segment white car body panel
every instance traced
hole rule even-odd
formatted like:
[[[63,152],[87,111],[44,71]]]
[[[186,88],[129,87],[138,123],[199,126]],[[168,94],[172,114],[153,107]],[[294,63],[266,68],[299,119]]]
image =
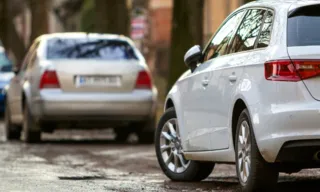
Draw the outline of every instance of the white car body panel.
[[[245,5],[237,10],[249,8],[267,8],[274,11],[274,21],[270,44],[267,48],[259,49],[222,56],[200,65],[193,73],[189,72],[184,73],[168,93],[165,106],[172,102],[175,108],[179,124],[182,143],[186,158],[192,160],[223,162],[235,162],[232,126],[232,118],[234,106],[238,100],[244,102],[250,114],[255,137],[262,156],[268,162],[274,162],[283,144],[288,141],[307,139],[320,139],[320,103],[311,96],[303,81],[282,83],[266,80],[264,74],[264,62],[272,60],[289,59],[288,50],[292,59],[298,59],[309,58],[320,59],[320,51],[316,51],[313,47],[301,49],[287,48],[287,16],[289,11],[298,6],[319,3],[319,1],[302,2],[290,1],[283,2],[271,1],[260,1]],[[320,76],[308,81],[314,81],[312,86],[319,85]],[[208,79],[208,86],[204,87],[201,82]],[[320,99],[320,90],[313,91]],[[236,82],[231,82],[235,75],[237,79]]]

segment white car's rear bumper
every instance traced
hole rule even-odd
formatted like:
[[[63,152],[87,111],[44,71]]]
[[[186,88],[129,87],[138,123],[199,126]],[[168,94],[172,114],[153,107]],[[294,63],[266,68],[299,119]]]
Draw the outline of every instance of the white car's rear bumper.
[[[261,154],[267,162],[283,161],[283,158],[287,159],[298,160],[299,154],[303,156],[302,151],[310,150],[310,155],[315,155],[313,154],[320,150],[320,145],[316,145],[320,139],[320,102],[314,100],[308,103],[289,103],[285,105],[275,105],[269,110],[264,110],[264,113],[257,113],[254,107],[251,110],[251,118],[257,143],[260,150]],[[308,156],[300,157],[307,161],[310,160]]]

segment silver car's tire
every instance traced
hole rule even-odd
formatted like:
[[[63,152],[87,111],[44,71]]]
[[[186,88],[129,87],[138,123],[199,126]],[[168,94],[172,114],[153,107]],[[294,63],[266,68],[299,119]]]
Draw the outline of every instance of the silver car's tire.
[[[174,108],[170,108],[164,113],[159,122],[156,130],[155,139],[155,145],[156,155],[160,166],[165,175],[172,180],[177,181],[199,181],[204,179],[208,177],[211,173],[213,169],[215,164],[211,162],[202,162],[187,160],[185,159],[182,148],[176,114]]]
[[[10,113],[10,109],[6,100],[5,114],[4,114],[5,132],[7,140],[19,140],[21,135],[21,126],[16,125],[11,122],[11,117],[10,119],[11,114]]]
[[[128,137],[132,131],[130,131],[130,127],[116,127],[118,128],[114,128],[114,131],[116,135],[115,138],[116,141],[121,143],[125,143],[128,139]]]
[[[261,155],[256,142],[249,114],[247,109],[244,109],[240,115],[237,125],[237,129],[235,137],[235,145],[236,167],[237,173],[239,181],[241,185],[242,191],[248,192],[255,191],[273,191],[272,189],[275,187],[278,179],[279,173],[275,167],[271,164],[266,162]]]
[[[36,123],[30,112],[28,105],[25,105],[24,108],[23,126],[23,137],[26,143],[33,143],[40,142],[41,140],[41,131],[39,127],[39,124]]]
[[[139,139],[139,143],[144,144],[152,144],[154,143],[155,131],[155,117],[153,117],[148,120],[137,125],[136,128]]]

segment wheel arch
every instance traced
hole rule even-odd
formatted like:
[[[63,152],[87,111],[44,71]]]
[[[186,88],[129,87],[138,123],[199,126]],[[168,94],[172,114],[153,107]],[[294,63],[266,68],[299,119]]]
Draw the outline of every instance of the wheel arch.
[[[164,108],[164,110],[166,110],[170,108],[175,106],[173,100],[170,98],[168,98],[165,103]]]
[[[244,109],[248,109],[247,105],[243,99],[240,98],[235,101],[232,112],[231,124],[232,132],[232,137],[233,147],[235,147],[235,137],[237,126],[237,122],[238,124],[239,117],[241,113]]]
[[[28,106],[31,106],[31,88],[29,83],[28,85],[24,85],[22,89],[21,96],[21,104],[22,114],[25,107],[27,103]]]

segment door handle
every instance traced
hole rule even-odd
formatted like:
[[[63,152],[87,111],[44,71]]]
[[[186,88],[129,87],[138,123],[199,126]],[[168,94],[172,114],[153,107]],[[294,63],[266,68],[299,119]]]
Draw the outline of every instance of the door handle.
[[[237,80],[237,76],[233,75],[230,75],[229,78],[230,83],[231,82],[235,82]]]
[[[204,87],[208,86],[209,82],[210,81],[206,79],[202,81],[202,84]]]

